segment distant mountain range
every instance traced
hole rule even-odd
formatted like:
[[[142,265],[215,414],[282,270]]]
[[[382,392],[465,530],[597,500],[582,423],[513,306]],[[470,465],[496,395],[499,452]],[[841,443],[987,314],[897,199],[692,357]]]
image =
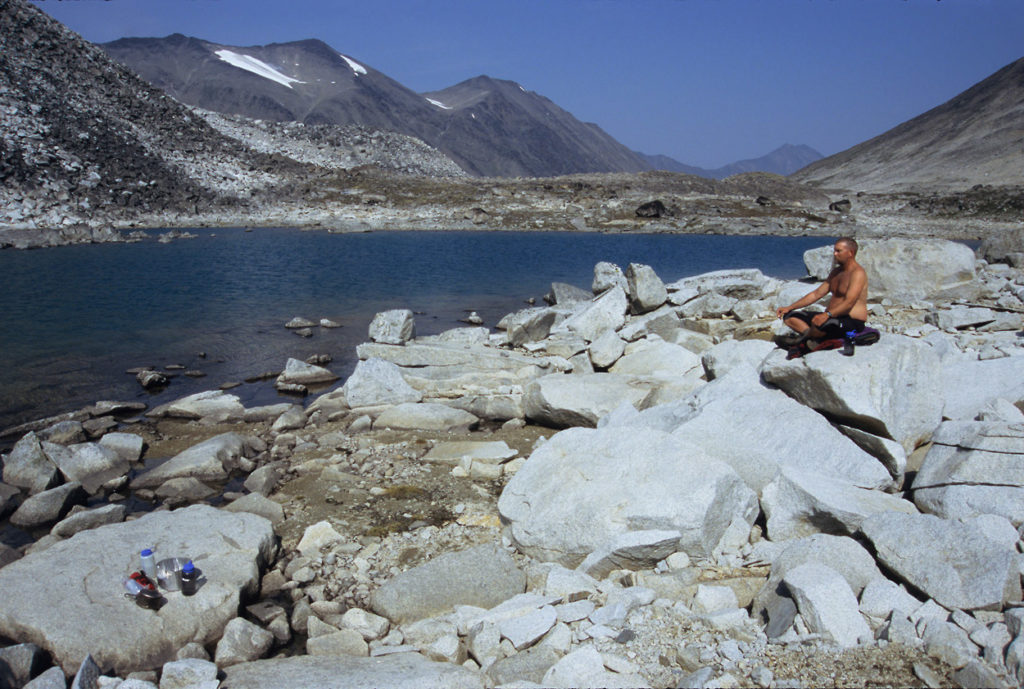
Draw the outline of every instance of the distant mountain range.
[[[876,137],[810,165],[793,176],[794,180],[826,187],[857,191],[942,190],[964,190],[978,184],[1002,186],[1024,184],[1024,57],[1010,64],[946,102]]]
[[[177,34],[162,38],[127,38],[102,45],[109,55],[182,102],[218,112],[279,121],[293,120],[310,124],[355,124],[413,135],[444,152],[472,174],[483,176],[548,176],[576,172],[632,172],[650,169],[645,161],[595,125],[582,122],[543,97],[515,83],[481,76],[434,93],[418,94],[380,72],[316,40],[245,47],[227,46]]]
[[[654,169],[678,172],[716,179],[721,179],[736,174],[755,171],[770,172],[782,175],[789,175],[822,158],[821,154],[809,146],[786,144],[759,158],[742,160],[719,168],[709,169],[687,165],[667,156],[641,154]]]
[[[244,47],[229,46],[176,34],[163,38],[124,38],[101,46],[107,53],[180,101],[209,110],[267,120],[297,121],[309,124],[356,124],[416,136],[451,157],[466,171],[477,176],[549,176],[585,172],[634,172],[658,169],[718,178],[741,172],[762,171],[789,174],[822,156],[808,147],[787,145],[761,158],[743,161],[711,171],[689,166],[666,156],[648,156],[628,149],[595,124],[582,122],[548,99],[512,81],[479,76],[439,91],[418,94],[369,66],[339,52],[318,40]]]

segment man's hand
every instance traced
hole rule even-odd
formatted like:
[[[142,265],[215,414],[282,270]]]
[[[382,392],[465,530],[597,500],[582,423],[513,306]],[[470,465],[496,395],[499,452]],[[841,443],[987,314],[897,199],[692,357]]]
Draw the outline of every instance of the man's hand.
[[[779,307],[776,312],[776,314],[779,319],[783,319],[792,309],[789,307]]]
[[[812,317],[811,321],[814,326],[820,329],[830,318],[826,312],[822,312]]]

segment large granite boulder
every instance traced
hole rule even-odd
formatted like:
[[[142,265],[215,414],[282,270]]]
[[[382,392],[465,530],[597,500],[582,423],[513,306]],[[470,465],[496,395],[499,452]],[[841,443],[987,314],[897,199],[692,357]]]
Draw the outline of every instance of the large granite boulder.
[[[889,488],[893,479],[883,465],[837,430],[821,415],[795,401],[780,391],[765,387],[748,371],[740,369],[703,386],[683,401],[650,408],[623,424],[644,426],[670,432],[684,441],[698,446],[711,457],[729,464],[751,489],[758,493],[774,479],[780,467],[789,467],[800,473],[813,472],[839,479],[863,488]]]
[[[914,501],[922,511],[949,519],[972,517],[981,514],[995,514],[1005,517],[1017,528],[1024,522],[1024,424],[974,421],[949,421],[942,424],[932,437],[932,445],[913,481]]]
[[[768,355],[776,349],[772,343],[762,340],[736,340],[732,339],[717,344],[702,354],[700,359],[708,381],[724,376],[729,372],[738,368],[748,368],[757,370]]]
[[[667,301],[667,291],[665,285],[650,266],[644,264],[630,263],[625,274],[627,284],[629,300],[632,312],[638,314],[649,312],[659,307]]]
[[[391,405],[409,402],[419,402],[423,395],[411,387],[402,376],[399,367],[395,364],[379,358],[370,358],[366,360],[358,362],[355,369],[343,386],[340,393],[351,408],[355,408],[380,405]]]
[[[553,374],[541,377],[529,384],[524,391],[523,407],[526,417],[535,422],[555,427],[586,426],[595,426],[598,420],[626,401],[639,408],[650,394],[665,382],[654,378],[612,373],[592,373],[575,375]]]
[[[202,481],[217,481],[226,479],[232,471],[238,468],[243,458],[251,458],[266,449],[265,443],[257,437],[233,432],[228,432],[214,437],[190,447],[176,455],[166,462],[136,477],[131,483],[132,488],[151,488],[156,487],[171,479],[180,478],[192,478]]]
[[[61,472],[67,480],[79,482],[89,494],[96,494],[106,482],[117,479],[127,474],[131,467],[130,460],[116,450],[101,443],[81,443],[66,447],[44,442],[43,447],[52,461],[60,468]]]
[[[404,344],[415,337],[415,324],[412,311],[407,309],[396,309],[377,313],[369,326],[369,336],[372,341],[385,344],[400,345]]]
[[[9,518],[12,525],[24,528],[33,528],[54,523],[65,516],[72,507],[76,504],[84,503],[86,496],[80,484],[73,481],[38,493],[27,498]]]
[[[553,308],[535,307],[521,310],[507,316],[503,321],[506,330],[508,343],[514,347],[518,347],[529,342],[534,342],[542,340],[548,336],[552,328],[560,318],[560,313]]]
[[[610,367],[608,372],[646,376],[686,377],[691,376],[699,379],[703,373],[700,356],[677,344],[666,342],[655,336],[649,339],[631,343],[625,347],[623,355]]]
[[[469,605],[484,608],[490,608],[524,591],[526,587],[526,576],[508,553],[495,544],[486,544],[465,550],[443,554],[391,578],[374,591],[370,599],[373,611],[397,623],[407,623],[447,612],[459,605]]]
[[[884,579],[873,557],[860,543],[849,537],[824,534],[817,534],[787,542],[785,546],[771,562],[771,573],[768,580],[754,598],[751,616],[765,621],[780,599],[790,597],[782,583],[789,572],[806,563],[819,563],[834,569],[844,578],[855,595],[859,596],[870,582]]]
[[[175,658],[177,651],[187,643],[209,644],[219,639],[226,624],[237,615],[241,598],[258,590],[261,566],[271,559],[276,545],[270,522],[253,514],[233,514],[200,504],[181,510],[154,512],[136,520],[92,529],[28,555],[0,569],[0,635],[17,641],[34,643],[47,650],[68,675],[74,674],[85,657],[91,653],[97,663],[123,677],[133,671],[156,669]],[[166,592],[166,603],[158,610],[144,609],[125,597],[122,579],[138,567],[139,550],[153,547],[158,557],[190,557],[203,572],[204,582],[195,595],[187,598],[176,592]]]
[[[435,687],[447,689],[483,689],[486,679],[480,673],[452,663],[433,661],[418,653],[398,653],[376,657],[361,657],[337,655],[310,655],[270,659],[238,664],[225,669],[225,678],[220,684],[221,689],[279,689],[283,687],[315,687],[319,689],[375,689],[381,687],[397,689],[420,689],[424,687]]]
[[[562,305],[583,302],[587,302],[591,301],[593,297],[593,293],[570,284],[561,282],[552,282],[550,291],[545,297],[545,301],[551,304],[558,304]]]
[[[479,424],[479,418],[469,412],[438,403],[404,403],[390,408],[381,413],[374,423],[374,428],[390,428],[396,430],[430,430],[454,432],[465,432]]]
[[[795,600],[797,607],[811,632],[823,634],[831,638],[842,648],[856,647],[861,639],[871,640],[871,630],[859,611],[857,598],[842,575],[827,565],[813,562],[803,564],[790,570],[783,578],[783,582]]]
[[[621,288],[624,292],[628,289],[627,281],[620,267],[615,264],[608,262],[598,262],[594,268],[594,276],[591,287],[592,291],[595,295],[599,295],[610,289],[617,287]]]
[[[713,293],[743,301],[758,300],[777,290],[776,280],[766,277],[759,269],[726,269],[683,278],[666,286],[670,292],[694,290],[699,294]]]
[[[966,245],[942,239],[912,239],[893,238],[881,240],[861,240],[857,259],[867,272],[869,283],[869,296],[874,302],[887,298],[900,303],[909,303],[919,300],[932,300],[975,299],[980,288],[976,280],[974,252]],[[832,265],[832,246],[825,246],[805,252],[803,259],[810,275],[822,280],[828,275]]]
[[[627,323],[618,331],[618,335],[625,341],[632,342],[652,335],[656,335],[666,341],[674,341],[682,327],[677,307],[669,304],[644,314],[630,316]]]
[[[396,371],[406,383],[423,396],[451,399],[459,396],[487,394],[508,394],[538,377],[552,372],[571,370],[571,365],[564,358],[555,356],[536,356],[489,346],[479,343],[467,343],[429,338],[421,338],[402,347],[365,343],[357,347],[357,356],[368,361],[377,358],[396,365]],[[418,400],[400,400],[405,402]]]
[[[577,335],[588,342],[592,342],[597,339],[608,330],[617,330],[625,324],[628,305],[626,293],[622,288],[616,286],[604,292],[590,303],[577,309],[573,315],[560,323],[555,327],[554,331],[567,331]]]
[[[27,490],[29,494],[36,494],[59,483],[60,473],[58,468],[45,453],[40,438],[33,432],[28,432],[17,442],[3,462],[3,480],[6,484]]]
[[[290,384],[311,385],[328,383],[337,380],[339,377],[328,369],[293,358],[289,358],[286,363],[286,367],[276,380],[277,384]]]
[[[943,357],[937,376],[945,397],[943,416],[949,419],[974,419],[984,406],[1000,398],[1016,403],[1024,402],[1024,356],[1019,355],[995,359],[979,360],[976,355],[962,354]]]
[[[762,490],[760,505],[768,518],[766,524],[768,537],[777,542],[822,533],[854,536],[858,532],[861,522],[872,514],[888,511],[893,511],[913,514],[918,512],[913,503],[883,492],[856,487],[847,482],[804,471],[783,467],[776,478]]]
[[[841,423],[900,443],[908,453],[929,439],[941,420],[945,392],[937,375],[940,360],[928,345],[908,337],[888,335],[872,346],[858,348],[854,357],[844,357],[834,351],[812,353],[801,358],[789,360],[781,349],[764,360],[761,370],[764,380],[779,387],[799,402]]]
[[[245,409],[237,395],[228,394],[220,390],[211,390],[194,394],[157,407],[146,414],[152,417],[169,417],[195,420],[202,419],[216,423],[243,421],[245,413]]]
[[[909,585],[922,592],[946,608],[968,610],[986,609],[999,610],[1007,603],[1021,601],[1021,579],[1016,550],[991,540],[976,525],[929,515],[916,515],[889,512],[872,515],[862,522],[861,531],[876,549],[878,561],[894,572]]]
[[[708,558],[726,537],[741,531],[744,539],[758,512],[756,496],[730,467],[709,457],[702,449],[667,433],[638,428],[616,427],[592,430],[576,428],[560,432],[535,451],[506,486],[497,505],[517,547],[531,556],[575,567],[590,554],[614,543],[626,532],[655,530],[680,532],[679,548],[695,558]]]

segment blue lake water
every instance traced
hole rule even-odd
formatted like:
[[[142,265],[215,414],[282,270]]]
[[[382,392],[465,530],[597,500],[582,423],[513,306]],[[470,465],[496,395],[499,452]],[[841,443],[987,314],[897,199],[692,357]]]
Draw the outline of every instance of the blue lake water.
[[[335,359],[329,367],[344,378],[355,367],[355,345],[367,339],[367,327],[376,311],[408,307],[417,313],[417,333],[430,334],[458,326],[468,310],[477,310],[489,327],[532,297],[539,301],[554,280],[589,288],[595,263],[608,260],[624,267],[631,262],[650,264],[665,282],[713,270],[754,267],[778,278],[803,277],[802,252],[832,242],[822,237],[734,237],[711,235],[451,232],[388,232],[337,234],[280,229],[194,231],[200,237],[166,244],[149,241],[133,244],[85,245],[30,251],[0,251],[0,311],[5,321],[0,336],[0,427],[84,406],[100,399],[140,400],[155,404],[283,367],[287,358],[327,353]],[[206,378],[176,377],[163,392],[144,392],[127,369],[147,365],[162,368],[173,363],[205,372]],[[344,327],[331,330],[316,328],[313,338],[300,338],[282,326],[294,316],[334,319]],[[280,401],[270,382],[246,384],[234,390],[248,405]]]

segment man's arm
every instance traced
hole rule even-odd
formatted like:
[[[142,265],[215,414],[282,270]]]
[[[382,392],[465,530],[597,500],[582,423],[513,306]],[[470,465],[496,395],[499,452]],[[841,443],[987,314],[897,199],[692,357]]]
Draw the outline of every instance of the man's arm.
[[[817,302],[829,293],[830,289],[829,283],[825,281],[817,288],[791,304],[777,309],[777,317],[782,318],[789,312]]]

